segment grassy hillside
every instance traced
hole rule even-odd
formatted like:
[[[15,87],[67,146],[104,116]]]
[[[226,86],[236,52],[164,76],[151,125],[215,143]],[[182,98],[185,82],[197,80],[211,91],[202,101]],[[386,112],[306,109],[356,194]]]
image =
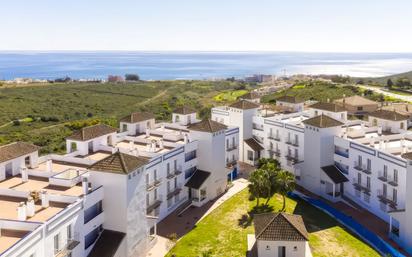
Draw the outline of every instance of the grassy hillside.
[[[104,84],[82,83],[35,85],[20,87],[0,87],[0,145],[19,140],[29,141],[44,147],[42,152],[61,152],[65,151],[64,138],[72,133],[72,131],[81,127],[99,122],[103,122],[117,127],[117,120],[122,117],[135,111],[149,111],[154,113],[159,120],[170,120],[172,110],[179,105],[189,105],[196,109],[202,117],[209,115],[209,108],[215,103],[214,96],[234,90],[249,89],[249,85],[237,82],[221,81],[162,81],[160,82],[144,82],[121,84]]]
[[[362,80],[363,81],[368,84],[373,83],[379,84],[385,86],[387,82],[388,79],[390,79],[394,82],[395,82],[400,78],[405,78],[410,80],[411,82],[412,80],[412,71],[408,71],[410,72],[406,72],[392,75],[381,77],[373,77],[355,78],[351,79],[355,82]]]

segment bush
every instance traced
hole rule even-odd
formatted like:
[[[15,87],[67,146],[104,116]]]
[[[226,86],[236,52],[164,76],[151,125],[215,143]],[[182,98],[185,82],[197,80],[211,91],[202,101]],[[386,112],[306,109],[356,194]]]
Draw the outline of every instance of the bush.
[[[21,124],[22,123],[18,120],[14,120],[13,122],[13,126],[20,126]]]
[[[139,81],[140,79],[140,77],[136,74],[126,74],[125,76],[125,80],[128,81]]]

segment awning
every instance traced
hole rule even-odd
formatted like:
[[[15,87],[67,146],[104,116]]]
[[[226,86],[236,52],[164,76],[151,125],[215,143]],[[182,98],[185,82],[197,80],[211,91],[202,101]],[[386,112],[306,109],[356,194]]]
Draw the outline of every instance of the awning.
[[[349,181],[346,177],[347,176],[343,175],[335,165],[331,165],[329,166],[325,166],[321,168],[330,179],[336,184],[343,183]]]
[[[207,179],[210,175],[212,173],[205,171],[197,169],[195,172],[191,177],[187,183],[184,185],[187,187],[195,189],[199,189],[202,185]]]

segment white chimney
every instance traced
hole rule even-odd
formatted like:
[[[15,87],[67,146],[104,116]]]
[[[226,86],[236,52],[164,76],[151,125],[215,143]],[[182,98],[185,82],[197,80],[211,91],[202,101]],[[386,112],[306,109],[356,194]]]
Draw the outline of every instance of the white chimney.
[[[382,139],[379,141],[379,148],[383,150],[384,146],[384,143]]]
[[[187,132],[185,135],[184,133],[184,144],[186,144],[190,141],[189,140]]]
[[[35,214],[35,206],[34,199],[31,197],[29,197],[27,203],[26,209],[26,213],[27,217],[33,217]]]
[[[161,124],[161,130],[164,131],[165,129],[165,128],[164,124]]]
[[[402,148],[402,152],[403,154],[407,153],[407,149],[406,145],[403,145]]]
[[[129,147],[130,151],[132,151],[134,147],[134,142],[132,141],[129,142]]]
[[[164,148],[164,144],[163,139],[160,139],[159,142],[159,148],[162,149]]]
[[[28,171],[26,167],[22,167],[20,168],[21,176],[23,183],[28,182]]]
[[[50,159],[46,161],[46,171],[48,172],[52,172],[52,160]]]
[[[147,127],[146,132],[146,137],[150,137],[150,131]]]
[[[88,176],[82,176],[82,184],[83,194],[86,195],[89,193],[89,189]]]
[[[41,203],[43,208],[45,208],[49,207],[49,196],[47,191],[46,190],[42,190],[41,193]]]
[[[26,214],[26,206],[24,202],[20,202],[17,208],[17,213],[19,222],[20,221],[25,221],[27,217]]]
[[[382,135],[382,128],[380,125],[378,128],[378,135]]]
[[[152,141],[151,146],[151,152],[155,152],[156,150],[156,141]]]

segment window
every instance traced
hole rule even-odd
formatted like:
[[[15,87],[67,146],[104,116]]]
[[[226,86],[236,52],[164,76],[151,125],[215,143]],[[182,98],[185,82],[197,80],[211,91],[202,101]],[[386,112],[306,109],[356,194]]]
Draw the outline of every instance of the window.
[[[71,240],[72,238],[72,228],[71,224],[67,226],[67,240]]]
[[[157,200],[158,196],[157,187],[154,191],[154,200]]]
[[[367,177],[367,182],[366,186],[370,191],[371,187],[371,181],[370,177]]]
[[[177,177],[175,177],[174,180],[174,187],[176,190],[177,186]]]
[[[173,198],[169,198],[167,201],[167,207],[170,207],[172,205],[173,201],[172,202]]]
[[[368,157],[367,162],[367,170],[370,171],[371,171],[371,161]]]
[[[122,132],[128,131],[127,130],[127,124],[123,124],[122,128]]]
[[[229,143],[229,139],[226,139],[226,148],[229,149],[230,148]]]
[[[359,155],[358,158],[358,166],[361,167],[362,165],[362,156]]]
[[[396,169],[394,169],[393,177],[393,181],[397,183],[398,181],[398,170]]]
[[[175,122],[179,122],[180,121],[180,117],[181,116],[177,115],[175,117]]]
[[[395,202],[396,204],[397,200],[397,190],[395,189],[393,189],[393,202]]]
[[[154,170],[153,175],[154,175],[153,178],[155,182],[157,179],[157,170]]]
[[[167,163],[167,174],[171,173],[170,172],[170,163]]]
[[[59,234],[56,234],[54,237],[54,248],[56,254],[59,250]]]
[[[388,168],[387,165],[384,165],[383,176],[385,178],[387,178],[387,172]]]
[[[358,106],[357,109],[357,111],[363,111],[363,106]]]
[[[373,126],[377,126],[377,119],[373,119],[372,124]]]
[[[383,192],[382,192],[384,197],[388,196],[387,195],[387,185],[385,184],[383,184]]]
[[[286,257],[286,247],[284,246],[279,246],[278,249],[278,257]]]
[[[358,184],[361,184],[362,177],[361,173],[358,173]]]
[[[253,151],[249,150],[247,152],[247,157],[249,161],[253,161]]]
[[[232,147],[235,147],[236,143],[235,145],[235,137],[232,137]]]
[[[400,124],[400,129],[404,129],[404,123],[402,121]]]
[[[167,181],[167,192],[169,193],[171,190],[170,185],[170,181]]]
[[[146,185],[150,184],[149,183],[149,173],[147,173],[146,176]]]
[[[150,197],[148,193],[146,196],[146,206],[149,206],[150,202]]]

